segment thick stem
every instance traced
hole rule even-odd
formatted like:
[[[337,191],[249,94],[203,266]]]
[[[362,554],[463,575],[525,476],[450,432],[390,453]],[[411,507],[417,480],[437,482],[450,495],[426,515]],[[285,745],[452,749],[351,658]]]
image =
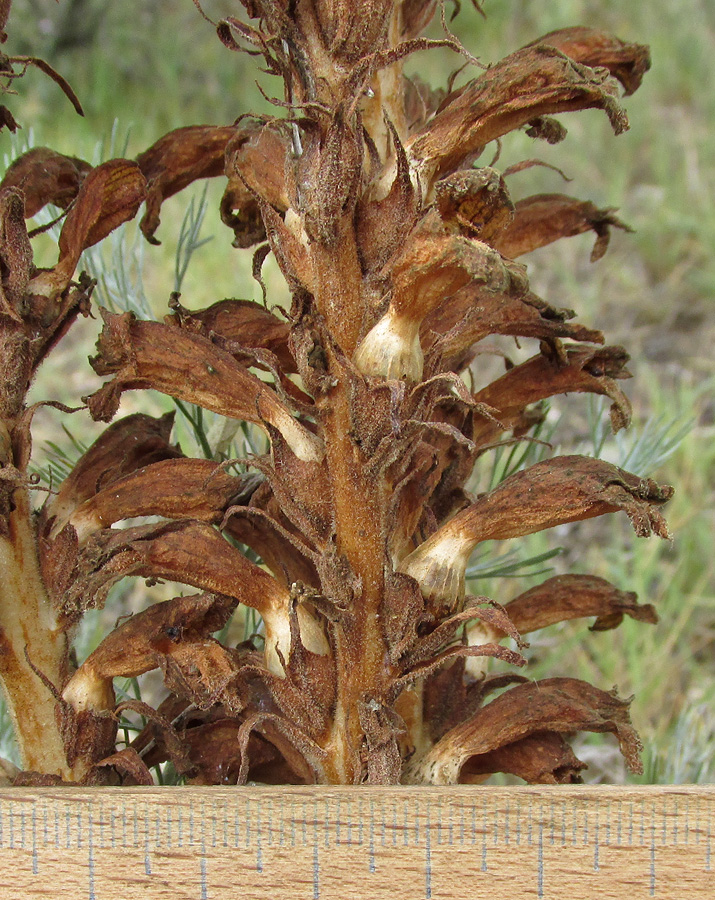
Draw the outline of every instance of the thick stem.
[[[324,430],[333,491],[338,552],[347,559],[354,575],[360,580],[361,594],[355,598],[353,609],[336,635],[336,668],[338,673],[337,700],[332,727],[325,747],[329,755],[326,765],[326,780],[335,783],[351,783],[361,780],[360,750],[364,738],[359,712],[366,696],[380,696],[389,673],[386,668],[387,650],[380,622],[380,610],[384,589],[384,546],[383,521],[387,495],[381,478],[366,478],[362,453],[350,437],[349,385],[341,381],[330,396],[330,414],[326,420]]]
[[[74,775],[67,763],[64,746],[55,716],[56,701],[51,692],[31,667],[28,660],[60,689],[67,662],[67,638],[59,623],[41,578],[31,518],[29,496],[25,490],[19,488],[14,494],[15,507],[6,520],[8,528],[0,537],[0,677],[19,748],[22,768],[72,779]]]
[[[337,239],[329,245],[323,245],[317,241],[310,246],[314,270],[315,298],[318,308],[325,317],[331,334],[346,354],[350,357],[357,346],[362,326],[365,307],[362,288],[363,277],[352,223],[346,218],[339,222]]]

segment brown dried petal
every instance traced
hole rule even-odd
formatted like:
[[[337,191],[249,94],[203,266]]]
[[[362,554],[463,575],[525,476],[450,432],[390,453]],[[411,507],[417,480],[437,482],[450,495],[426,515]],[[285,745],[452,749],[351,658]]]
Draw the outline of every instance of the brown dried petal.
[[[118,480],[79,506],[68,519],[76,531],[80,544],[94,531],[108,527],[120,520],[140,516],[156,515],[168,518],[190,518],[211,524],[218,524],[222,520],[225,509],[232,503],[237,502],[245,484],[245,479],[229,475],[218,464],[210,460],[181,458],[164,460],[145,466]],[[255,480],[247,476],[252,485]]]
[[[391,305],[401,316],[420,323],[439,303],[443,302],[463,286],[474,283],[490,291],[506,290],[511,283],[511,275],[499,254],[486,244],[456,235],[438,234],[426,228],[412,235],[404,251],[394,263],[391,270],[394,292]]]
[[[540,116],[595,107],[605,110],[617,134],[627,128],[627,120],[615,98],[615,87],[605,70],[593,70],[574,63],[559,51],[547,46],[539,45],[518,51],[491,67],[484,75],[449,95],[433,118],[415,134],[408,144],[408,152],[428,181],[457,169],[480,152],[484,145]]]
[[[505,773],[517,776],[530,784],[565,784],[582,782],[579,773],[588,766],[578,759],[568,743],[557,733],[546,731],[535,733],[525,738],[481,755],[472,757],[465,763],[460,772],[460,783],[480,783],[486,777],[495,773]]]
[[[610,732],[617,736],[623,754],[630,769],[636,772],[642,771],[639,756],[641,746],[628,714],[629,702],[621,700],[612,692],[604,692],[582,681],[568,678],[553,678],[538,682],[523,684],[509,690],[478,711],[466,721],[452,729],[420,760],[413,767],[410,780],[417,783],[454,784],[459,782],[462,769],[469,760],[491,752],[534,734],[546,731],[561,734],[569,734],[579,731]]]
[[[207,338],[167,324],[137,320],[131,313],[115,314],[102,310],[105,327],[98,341],[99,355],[90,361],[98,375],[116,374],[115,378],[86,400],[93,418],[107,421],[116,413],[123,390],[150,388],[232,418],[250,421],[268,430],[267,423],[280,432],[295,454],[303,460],[319,461],[323,456],[322,442],[297,421],[271,388],[238,363],[230,354],[216,346]]]
[[[550,32],[534,43],[553,46],[578,63],[591,67],[604,67],[621,82],[627,95],[631,94],[640,86],[643,76],[650,68],[651,62],[648,46],[625,42],[605,32],[584,26],[577,26]]]
[[[593,230],[598,236],[590,260],[595,261],[603,256],[608,246],[610,226],[627,231],[633,230],[615,216],[612,208],[598,209],[593,203],[559,194],[541,194],[528,197],[518,201],[515,207],[515,215],[511,224],[494,239],[493,244],[501,253],[512,259],[551,243],[561,238],[573,236]]]
[[[234,132],[234,136],[226,148],[225,161],[225,173],[228,179],[227,192],[242,185],[262,200],[281,212],[285,212],[291,204],[286,191],[286,163],[289,156],[289,140],[276,128],[258,124]]]
[[[478,542],[491,539],[498,540],[521,536],[548,528],[621,510],[626,511],[638,536],[648,536],[652,531],[664,538],[669,538],[667,526],[658,508],[673,496],[673,488],[667,485],[660,486],[650,479],[643,479],[602,460],[578,456],[562,456],[543,461],[511,476],[456,517],[446,527],[462,538]]]
[[[562,575],[551,578],[520,595],[505,606],[506,612],[520,633],[525,634],[562,621],[577,618],[597,616],[591,630],[602,631],[617,627],[627,615],[638,621],[654,624],[658,621],[657,613],[651,604],[640,605],[634,592],[621,591],[603,578],[589,575]]]
[[[624,369],[629,357],[624,348],[616,346],[600,348],[571,348],[566,351],[564,362],[549,354],[542,353],[511,369],[504,375],[475,394],[475,400],[497,409],[496,417],[504,427],[520,435],[529,425],[529,416],[524,414],[528,406],[555,395],[576,392],[588,392],[609,397],[613,402],[610,415],[614,432],[627,426],[630,422],[631,404],[613,379],[629,377],[629,373]],[[475,418],[472,439],[479,446],[489,443],[499,435],[499,429],[494,423],[484,418]]]
[[[236,606],[236,602],[224,597],[207,594],[178,597],[152,605],[147,609],[132,616],[112,631],[87,658],[74,675],[63,693],[67,700],[69,693],[76,693],[76,685],[87,680],[105,680],[120,676],[135,677],[159,666],[162,658],[175,652],[179,643],[202,643],[210,634],[224,627]]]
[[[8,168],[0,184],[0,189],[7,187],[16,187],[22,191],[25,199],[25,218],[33,217],[49,202],[64,209],[74,200],[85,177],[91,171],[92,166],[79,158],[66,156],[44,147],[36,147],[19,156]]]
[[[506,265],[500,254],[484,243],[456,234],[443,234],[428,224],[410,237],[405,250],[392,265],[393,296],[387,311],[365,337],[356,351],[354,363],[364,374],[395,379],[406,378],[411,381],[421,381],[423,356],[419,338],[420,323],[441,305],[449,305],[451,296],[467,285],[476,292],[499,293],[508,291],[512,285],[513,266]]]
[[[166,320],[175,322],[185,328],[210,337],[213,332],[245,348],[260,348],[268,350],[275,355],[283,372],[296,372],[295,362],[289,348],[289,326],[259,304],[248,300],[227,299],[218,302],[203,310],[180,310]],[[247,357],[237,360],[245,364],[249,361]],[[232,354],[238,358],[240,351],[237,350]]]
[[[84,780],[85,783],[93,784],[98,782],[104,784],[104,777],[100,775],[99,770],[103,768],[113,768],[122,773],[122,784],[150,786],[154,786],[154,780],[148,768],[134,748],[128,747],[106,757],[94,765]]]
[[[69,283],[82,252],[100,241],[120,225],[134,217],[146,194],[146,181],[137,164],[129,160],[113,159],[95,168],[86,175],[75,201],[65,220],[59,239],[59,261],[52,270],[42,272],[34,278],[29,287],[32,292],[45,296],[56,297],[63,292]]]
[[[165,578],[233,598],[264,613],[287,607],[289,593],[266,572],[250,561],[209,525],[184,520],[130,528],[116,531],[107,530],[94,534],[85,545],[79,557],[76,578],[64,598],[64,608],[67,613],[103,603],[109,589],[114,582],[128,575],[152,578]]]
[[[403,39],[413,38],[421,34],[433,18],[437,8],[437,4],[436,0],[402,0],[401,4],[402,12],[402,35]]]
[[[159,243],[154,234],[160,223],[160,212],[163,201],[177,193],[197,180],[222,175],[224,171],[224,154],[229,141],[236,135],[236,128],[231,126],[188,126],[171,131],[138,156],[136,161],[147,182],[146,209],[139,227],[149,242],[155,244]]]
[[[113,482],[148,464],[164,459],[171,459],[181,455],[179,450],[169,442],[174,417],[174,413],[169,413],[157,419],[144,414],[135,414],[122,418],[109,426],[76,463],[68,477],[62,482],[56,495],[51,495],[43,509],[43,521],[51,521],[54,517],[58,528],[64,527],[75,508]]]
[[[446,229],[458,231],[497,247],[496,238],[514,219],[514,207],[502,176],[489,166],[476,169],[461,170],[439,180],[435,185],[435,205]]]
[[[509,539],[564,524],[622,510],[626,512],[638,536],[647,536],[653,532],[664,538],[670,537],[666,522],[658,508],[672,496],[673,488],[667,485],[660,486],[650,479],[642,479],[604,461],[580,456],[563,456],[546,460],[508,477],[496,488],[459,513],[402,561],[399,569],[417,580],[425,596],[453,607],[464,594],[464,577],[468,560],[475,546],[482,541]]]
[[[458,365],[464,354],[473,344],[492,334],[534,338],[552,343],[557,337],[603,344],[603,333],[580,324],[571,324],[567,321],[575,315],[572,310],[554,308],[525,288],[524,268],[518,264],[505,262],[505,269],[511,273],[512,281],[508,291],[498,292],[471,285],[461,290],[427,317],[422,324],[420,335],[425,351],[433,348],[435,353],[439,352],[446,368]]]

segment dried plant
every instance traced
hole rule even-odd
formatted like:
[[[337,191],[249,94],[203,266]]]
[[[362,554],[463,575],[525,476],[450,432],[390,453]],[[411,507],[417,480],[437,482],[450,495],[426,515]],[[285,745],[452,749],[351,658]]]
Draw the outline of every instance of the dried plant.
[[[488,663],[523,666],[524,635],[558,621],[596,616],[595,629],[615,628],[625,616],[654,623],[654,608],[602,579],[581,574],[557,576],[514,598],[471,596],[464,582],[469,555],[484,541],[516,538],[559,525],[624,510],[638,535],[669,536],[660,509],[673,490],[594,458],[559,455],[514,472],[489,492],[473,497],[466,487],[474,468],[488,466],[493,446],[529,438],[544,398],[583,391],[610,397],[613,429],[626,427],[631,411],[617,380],[628,377],[626,352],[530,291],[525,267],[513,259],[565,236],[595,231],[594,260],[606,251],[610,226],[625,227],[612,212],[562,194],[511,199],[503,171],[476,163],[494,143],[516,128],[553,143],[566,134],[552,115],[594,107],[604,111],[617,134],[628,126],[617,95],[635,91],[649,66],[648,49],[585,27],[553,32],[444,92],[402,73],[408,55],[442,45],[476,62],[448,30],[443,5],[433,0],[368,0],[361,2],[242,0],[243,15],[219,21],[217,35],[230,50],[251,52],[286,85],[275,116],[242,117],[235,125],[186,127],[167,134],[134,160],[115,159],[95,167],[39,147],[13,162],[0,185],[1,498],[0,671],[26,770],[14,782],[151,783],[150,768],[168,761],[190,783],[477,783],[493,772],[510,772],[530,782],[574,782],[582,768],[567,740],[577,730],[614,733],[630,767],[637,770],[639,745],[624,699],[571,677],[535,681]],[[94,420],[113,421],[124,392],[151,389],[264,431],[270,452],[247,459],[240,475],[231,460],[187,458],[171,440],[172,418],[133,414],[112,422],[35,514],[29,465],[33,413],[24,400],[33,374],[78,315],[89,313],[94,282],[76,271],[82,254],[145,206],[140,230],[154,244],[163,201],[195,180],[224,175],[227,181],[220,210],[238,248],[254,248],[254,274],[272,252],[293,297],[287,314],[246,300],[220,300],[206,309],[190,310],[173,294],[170,313],[160,322],[100,309],[104,325],[91,366],[107,381],[85,401]],[[71,644],[85,610],[103,605],[111,585],[128,576],[175,581],[200,591],[152,605],[117,626],[78,668],[72,661]],[[53,268],[36,268],[25,220],[49,202],[66,210]],[[494,334],[536,341],[534,355],[485,385],[482,342]],[[112,679],[139,675],[159,668],[169,693],[156,710],[138,699],[117,703]],[[260,614],[262,635],[231,647],[214,637],[242,605]],[[118,716],[127,709],[142,714],[148,724],[129,747],[118,741]],[[441,16],[444,38],[420,36],[436,15]],[[121,524],[138,516],[158,517],[148,524]],[[11,3],[0,3],[0,29]]]

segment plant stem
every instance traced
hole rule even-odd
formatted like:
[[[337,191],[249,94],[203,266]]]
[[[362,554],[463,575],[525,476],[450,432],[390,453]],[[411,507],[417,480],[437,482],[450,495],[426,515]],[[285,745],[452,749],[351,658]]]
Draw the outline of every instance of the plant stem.
[[[363,454],[350,437],[350,385],[342,380],[330,394],[330,413],[326,418],[324,431],[327,456],[333,486],[337,550],[348,561],[361,593],[353,602],[354,614],[346,616],[336,634],[337,703],[331,731],[326,748],[329,756],[325,772],[331,783],[350,783],[360,780],[362,775],[359,753],[364,737],[360,717],[360,710],[366,696],[380,696],[387,674],[385,663],[387,650],[380,623],[380,611],[384,590],[384,531],[385,488],[382,478],[366,478]]]
[[[29,494],[25,489],[18,489],[14,494],[15,507],[7,519],[8,533],[0,536],[0,676],[21,756],[21,767],[27,770],[59,775],[66,779],[72,779],[72,773],[67,763],[64,746],[55,715],[56,699],[29,664],[28,660],[56,686],[61,687],[67,659],[67,635],[60,625],[41,578],[34,531],[31,523]]]

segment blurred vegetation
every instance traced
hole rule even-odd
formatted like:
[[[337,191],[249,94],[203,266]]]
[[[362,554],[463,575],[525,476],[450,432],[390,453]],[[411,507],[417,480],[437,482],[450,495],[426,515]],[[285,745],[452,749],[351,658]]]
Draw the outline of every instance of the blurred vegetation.
[[[589,262],[592,234],[562,241],[527,258],[533,289],[554,305],[574,308],[582,320],[603,329],[610,343],[623,343],[634,357],[629,392],[635,407],[634,431],[621,444],[596,432],[599,416],[572,413],[567,399],[551,409],[549,422],[565,417],[556,432],[560,451],[602,452],[610,460],[649,463],[651,475],[678,487],[669,511],[674,543],[637,541],[617,518],[583,524],[520,542],[520,558],[543,563],[504,571],[515,559],[504,560],[499,582],[488,565],[480,577],[479,590],[505,601],[544,577],[543,566],[593,572],[657,605],[662,621],[653,628],[627,619],[616,631],[586,635],[584,623],[565,623],[543,632],[532,645],[530,675],[570,674],[636,696],[632,713],[645,742],[646,781],[706,781],[715,778],[715,396],[714,336],[715,144],[709,128],[715,120],[715,5],[708,0],[673,0],[666,4],[625,4],[617,0],[484,0],[485,20],[465,2],[452,27],[472,53],[488,64],[552,29],[583,23],[650,46],[654,64],[639,92],[625,100],[632,130],[615,140],[604,117],[596,111],[561,117],[570,134],[554,147],[517,135],[505,141],[498,167],[536,156],[574,179],[566,185],[552,169],[532,168],[509,179],[514,197],[542,191],[561,191],[621,209],[619,215],[635,229],[635,234],[614,233],[608,255],[594,266]],[[189,0],[14,0],[8,29],[10,50],[44,57],[69,80],[85,107],[85,119],[78,118],[55,84],[33,70],[7,104],[25,128],[13,138],[1,137],[5,162],[29,145],[44,145],[94,161],[119,153],[134,156],[171,128],[189,124],[230,122],[247,111],[274,111],[256,85],[256,59],[226,50]],[[163,207],[159,249],[145,246],[132,224],[107,240],[85,263],[101,277],[100,301],[143,305],[162,316],[186,242],[184,211],[194,197],[193,222],[202,201],[202,188],[176,196]],[[260,298],[260,288],[251,280],[250,253],[230,250],[231,235],[219,222],[216,208],[222,185],[209,185],[205,218],[191,238],[193,248],[182,285],[182,302],[194,308],[228,296]],[[65,351],[38,385],[37,394],[73,402],[97,382],[88,367],[76,363],[90,351],[98,324],[79,322]],[[624,778],[620,759],[595,737],[578,753],[592,764],[587,779],[617,781]],[[408,65],[433,84],[442,84],[461,60],[442,50],[416,55]],[[72,458],[72,441],[59,432],[50,412],[37,415],[36,444],[51,436],[58,468],[64,454]],[[212,19],[239,11],[238,0],[206,0],[201,5]],[[287,294],[274,269],[266,268],[270,302],[281,302]],[[102,617],[96,613],[85,631],[87,651],[103,636]],[[77,430],[88,443],[99,431],[79,415]],[[275,79],[261,74],[261,86],[267,94],[281,90]],[[558,542],[564,547],[562,557],[547,558]],[[513,548],[495,548],[496,559]],[[191,453],[191,434],[181,437]]]

